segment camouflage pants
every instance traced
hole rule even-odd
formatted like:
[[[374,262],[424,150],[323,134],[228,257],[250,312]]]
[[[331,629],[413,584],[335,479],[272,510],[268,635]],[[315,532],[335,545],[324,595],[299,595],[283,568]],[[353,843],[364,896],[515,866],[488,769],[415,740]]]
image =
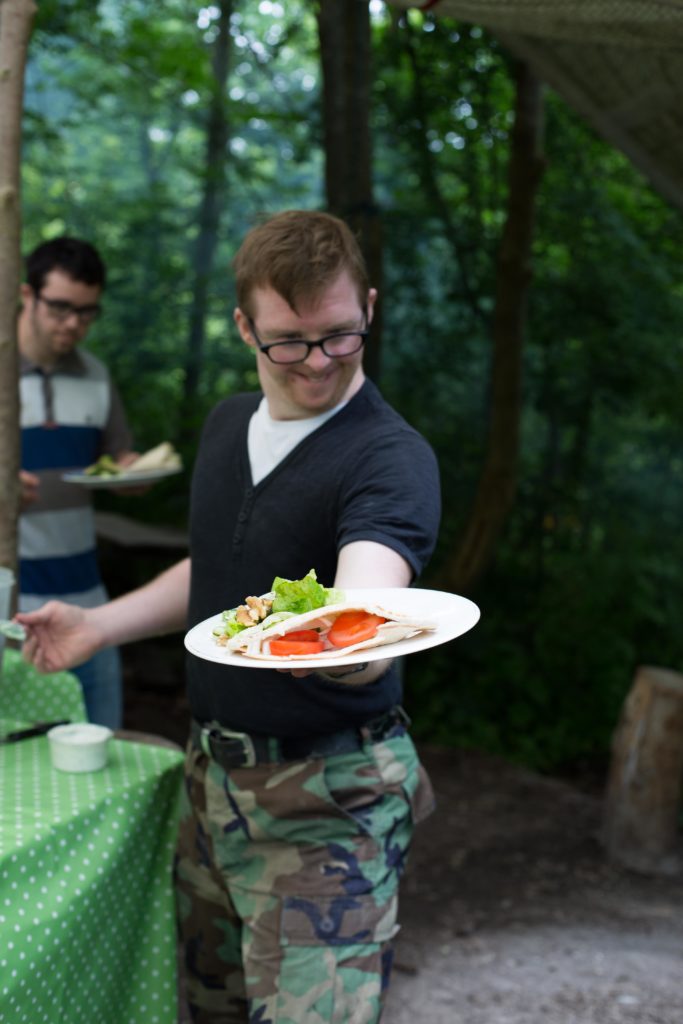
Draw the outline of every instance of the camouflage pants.
[[[188,998],[195,1024],[372,1024],[379,1020],[391,963],[391,939],[396,932],[397,890],[415,822],[432,810],[432,790],[408,734],[398,725],[389,737],[349,754],[226,771],[197,748],[189,747],[176,872],[179,926],[185,949]]]

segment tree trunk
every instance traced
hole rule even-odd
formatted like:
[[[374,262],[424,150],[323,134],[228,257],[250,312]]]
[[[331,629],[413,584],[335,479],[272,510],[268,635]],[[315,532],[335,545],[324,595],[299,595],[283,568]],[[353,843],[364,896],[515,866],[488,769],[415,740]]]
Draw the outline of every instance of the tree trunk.
[[[477,491],[459,547],[444,569],[440,582],[445,588],[461,593],[469,592],[488,567],[494,555],[496,543],[513,504],[516,489],[520,425],[523,345],[530,280],[535,198],[544,167],[541,152],[542,120],[542,92],[540,84],[527,66],[521,63],[517,68],[515,120],[511,141],[508,211],[498,256],[496,298],[493,322],[493,353],[491,377],[491,408],[487,452]]]
[[[383,272],[381,218],[373,197],[372,172],[372,148],[370,124],[372,73],[371,68],[371,32],[369,4],[355,0],[319,0],[318,23],[323,81],[323,114],[325,157],[325,180],[327,207],[346,221],[358,236],[365,257],[372,286],[378,288],[381,296]],[[379,378],[382,322],[381,301],[375,308],[371,338],[365,354],[365,369],[373,379]]]
[[[631,869],[653,874],[675,874],[683,867],[678,831],[678,823],[683,786],[683,675],[662,668],[640,667],[625,703],[612,742],[612,757],[605,803],[602,838],[609,858]]]
[[[195,433],[196,403],[203,358],[208,291],[219,233],[222,208],[225,191],[226,150],[229,137],[229,128],[226,106],[226,89],[230,63],[230,24],[233,8],[233,0],[220,0],[219,7],[218,31],[213,52],[213,80],[206,135],[204,188],[199,210],[199,228],[192,262],[195,272],[191,305],[184,388],[183,411],[181,417],[182,431],[188,434],[187,440],[193,440]]]
[[[440,183],[436,157],[429,145],[430,106],[424,95],[423,80],[423,63],[421,56],[419,33],[412,27],[407,17],[402,17],[401,22],[405,51],[411,70],[412,111],[409,119],[412,126],[413,148],[420,177],[420,188],[428,198],[430,206],[438,216],[445,237],[455,257],[455,272],[458,276],[461,295],[476,320],[485,322],[488,329],[488,321],[482,310],[476,287],[471,278],[467,251],[462,242],[461,214],[453,203],[445,196]],[[467,205],[472,208],[471,189]]]
[[[18,359],[16,326],[21,270],[20,237],[21,233],[20,183],[21,131],[25,63],[32,24],[36,9],[33,0],[1,0],[0,5],[0,565],[15,569],[17,560],[17,523],[19,503],[18,477],[20,462]]]

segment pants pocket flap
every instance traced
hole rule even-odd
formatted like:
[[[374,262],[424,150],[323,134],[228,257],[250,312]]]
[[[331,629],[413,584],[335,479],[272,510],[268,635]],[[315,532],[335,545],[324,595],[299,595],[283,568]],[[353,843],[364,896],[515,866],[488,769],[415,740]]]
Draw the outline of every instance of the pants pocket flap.
[[[383,942],[389,940],[398,930],[396,923],[397,909],[397,895],[393,892],[383,901],[378,894],[357,896],[349,895],[328,898],[286,897],[283,902],[281,924],[281,937],[283,944],[302,945],[340,945]]]

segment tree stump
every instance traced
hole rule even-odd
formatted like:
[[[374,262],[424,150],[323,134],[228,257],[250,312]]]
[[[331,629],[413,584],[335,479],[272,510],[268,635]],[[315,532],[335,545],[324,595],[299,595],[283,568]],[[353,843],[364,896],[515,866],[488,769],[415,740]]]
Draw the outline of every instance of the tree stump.
[[[677,874],[683,867],[678,832],[683,784],[683,675],[663,668],[645,666],[638,668],[613,736],[612,753],[604,811],[602,840],[609,857],[627,868],[649,874]]]

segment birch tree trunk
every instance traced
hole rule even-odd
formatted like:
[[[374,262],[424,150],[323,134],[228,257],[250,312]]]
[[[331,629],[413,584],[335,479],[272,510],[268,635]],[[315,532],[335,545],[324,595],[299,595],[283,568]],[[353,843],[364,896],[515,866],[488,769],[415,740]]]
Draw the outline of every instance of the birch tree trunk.
[[[497,541],[514,501],[517,479],[521,407],[522,363],[528,294],[531,277],[531,256],[536,195],[544,167],[541,151],[542,125],[542,87],[528,66],[520,63],[517,70],[517,91],[509,170],[509,191],[507,216],[499,250],[493,332],[493,356],[491,376],[491,407],[487,453],[475,497],[461,541],[439,581],[444,588],[460,593],[469,592],[488,567],[494,555]]]
[[[371,32],[369,4],[355,0],[319,0],[318,23],[323,84],[323,119],[325,150],[325,185],[328,210],[345,220],[358,236],[367,265],[371,284],[382,294],[382,245],[381,218],[373,196],[372,171],[372,148],[370,122],[372,76],[371,53]],[[374,380],[379,377],[381,342],[381,301],[375,308],[371,339],[365,355],[365,369]]]
[[[17,525],[19,498],[18,472],[20,467],[18,365],[16,327],[21,268],[20,236],[21,232],[20,183],[21,130],[25,63],[35,9],[34,0],[0,0],[0,565],[15,569],[17,560]]]

